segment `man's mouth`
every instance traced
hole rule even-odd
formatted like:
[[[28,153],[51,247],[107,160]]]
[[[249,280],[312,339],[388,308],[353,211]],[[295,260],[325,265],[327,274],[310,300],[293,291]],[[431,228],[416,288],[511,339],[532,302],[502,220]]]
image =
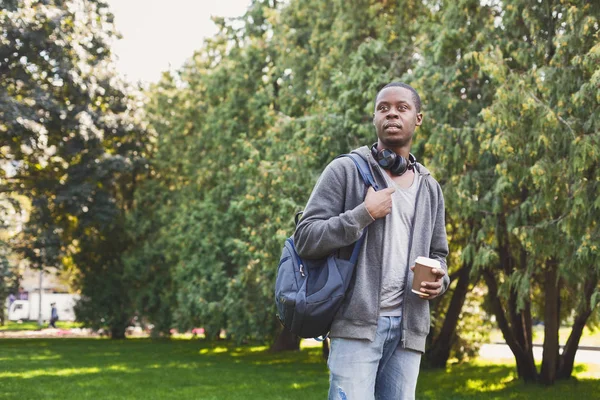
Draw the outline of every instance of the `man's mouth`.
[[[402,128],[401,124],[395,123],[389,123],[384,125],[384,129],[388,129],[393,128],[400,130],[398,129],[402,129]]]

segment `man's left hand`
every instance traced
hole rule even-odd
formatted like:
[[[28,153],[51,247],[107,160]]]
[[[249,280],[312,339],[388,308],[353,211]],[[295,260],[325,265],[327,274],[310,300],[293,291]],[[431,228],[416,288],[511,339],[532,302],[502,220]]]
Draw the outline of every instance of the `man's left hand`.
[[[422,282],[420,291],[428,294],[428,296],[423,295],[419,295],[420,298],[430,300],[435,298],[439,296],[442,292],[442,279],[445,274],[444,270],[434,268],[430,271],[438,278],[433,282]],[[414,265],[409,268],[414,272]]]

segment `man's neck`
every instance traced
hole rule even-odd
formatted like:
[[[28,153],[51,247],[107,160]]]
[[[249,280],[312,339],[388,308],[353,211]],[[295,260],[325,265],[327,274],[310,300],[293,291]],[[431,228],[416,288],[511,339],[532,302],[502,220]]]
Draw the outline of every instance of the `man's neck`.
[[[393,174],[388,170],[384,170],[385,172],[396,185],[401,188],[405,189],[410,187],[414,181],[415,173],[413,169],[408,169],[405,173],[399,176]]]
[[[395,147],[387,147],[380,141],[378,141],[377,150],[380,151],[386,148],[393,151],[398,155],[399,155],[407,159],[409,158],[410,152],[411,143],[406,144],[406,145]]]

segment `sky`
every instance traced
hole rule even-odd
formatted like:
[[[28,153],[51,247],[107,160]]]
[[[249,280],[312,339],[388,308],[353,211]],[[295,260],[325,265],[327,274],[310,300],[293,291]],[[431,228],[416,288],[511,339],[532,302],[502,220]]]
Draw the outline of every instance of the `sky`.
[[[117,57],[117,70],[130,81],[148,83],[157,81],[164,70],[177,69],[202,45],[203,40],[216,34],[217,29],[211,20],[211,16],[234,17],[243,15],[252,0],[106,0],[115,18],[115,26],[124,38],[114,43],[113,52]]]

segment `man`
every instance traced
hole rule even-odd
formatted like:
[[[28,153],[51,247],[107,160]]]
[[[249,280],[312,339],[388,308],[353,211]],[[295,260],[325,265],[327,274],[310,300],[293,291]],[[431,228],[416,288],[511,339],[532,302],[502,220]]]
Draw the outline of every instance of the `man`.
[[[329,399],[356,400],[414,399],[420,363],[430,325],[429,301],[443,293],[449,285],[446,263],[448,248],[444,218],[444,202],[441,188],[425,167],[416,162],[410,151],[415,129],[422,124],[421,101],[415,89],[404,83],[394,82],[385,86],[376,96],[373,120],[378,140],[372,148],[364,146],[353,151],[367,161],[381,190],[366,189],[352,160],[346,157],[336,159],[326,167],[315,187],[295,232],[294,241],[301,258],[321,258],[338,251],[340,257],[349,258],[354,244],[365,229],[365,238],[350,287],[330,329],[331,347],[328,363],[330,374]],[[414,262],[419,255],[438,260],[443,269],[435,269],[436,281],[423,283],[422,290],[428,296],[420,296],[411,292]]]

